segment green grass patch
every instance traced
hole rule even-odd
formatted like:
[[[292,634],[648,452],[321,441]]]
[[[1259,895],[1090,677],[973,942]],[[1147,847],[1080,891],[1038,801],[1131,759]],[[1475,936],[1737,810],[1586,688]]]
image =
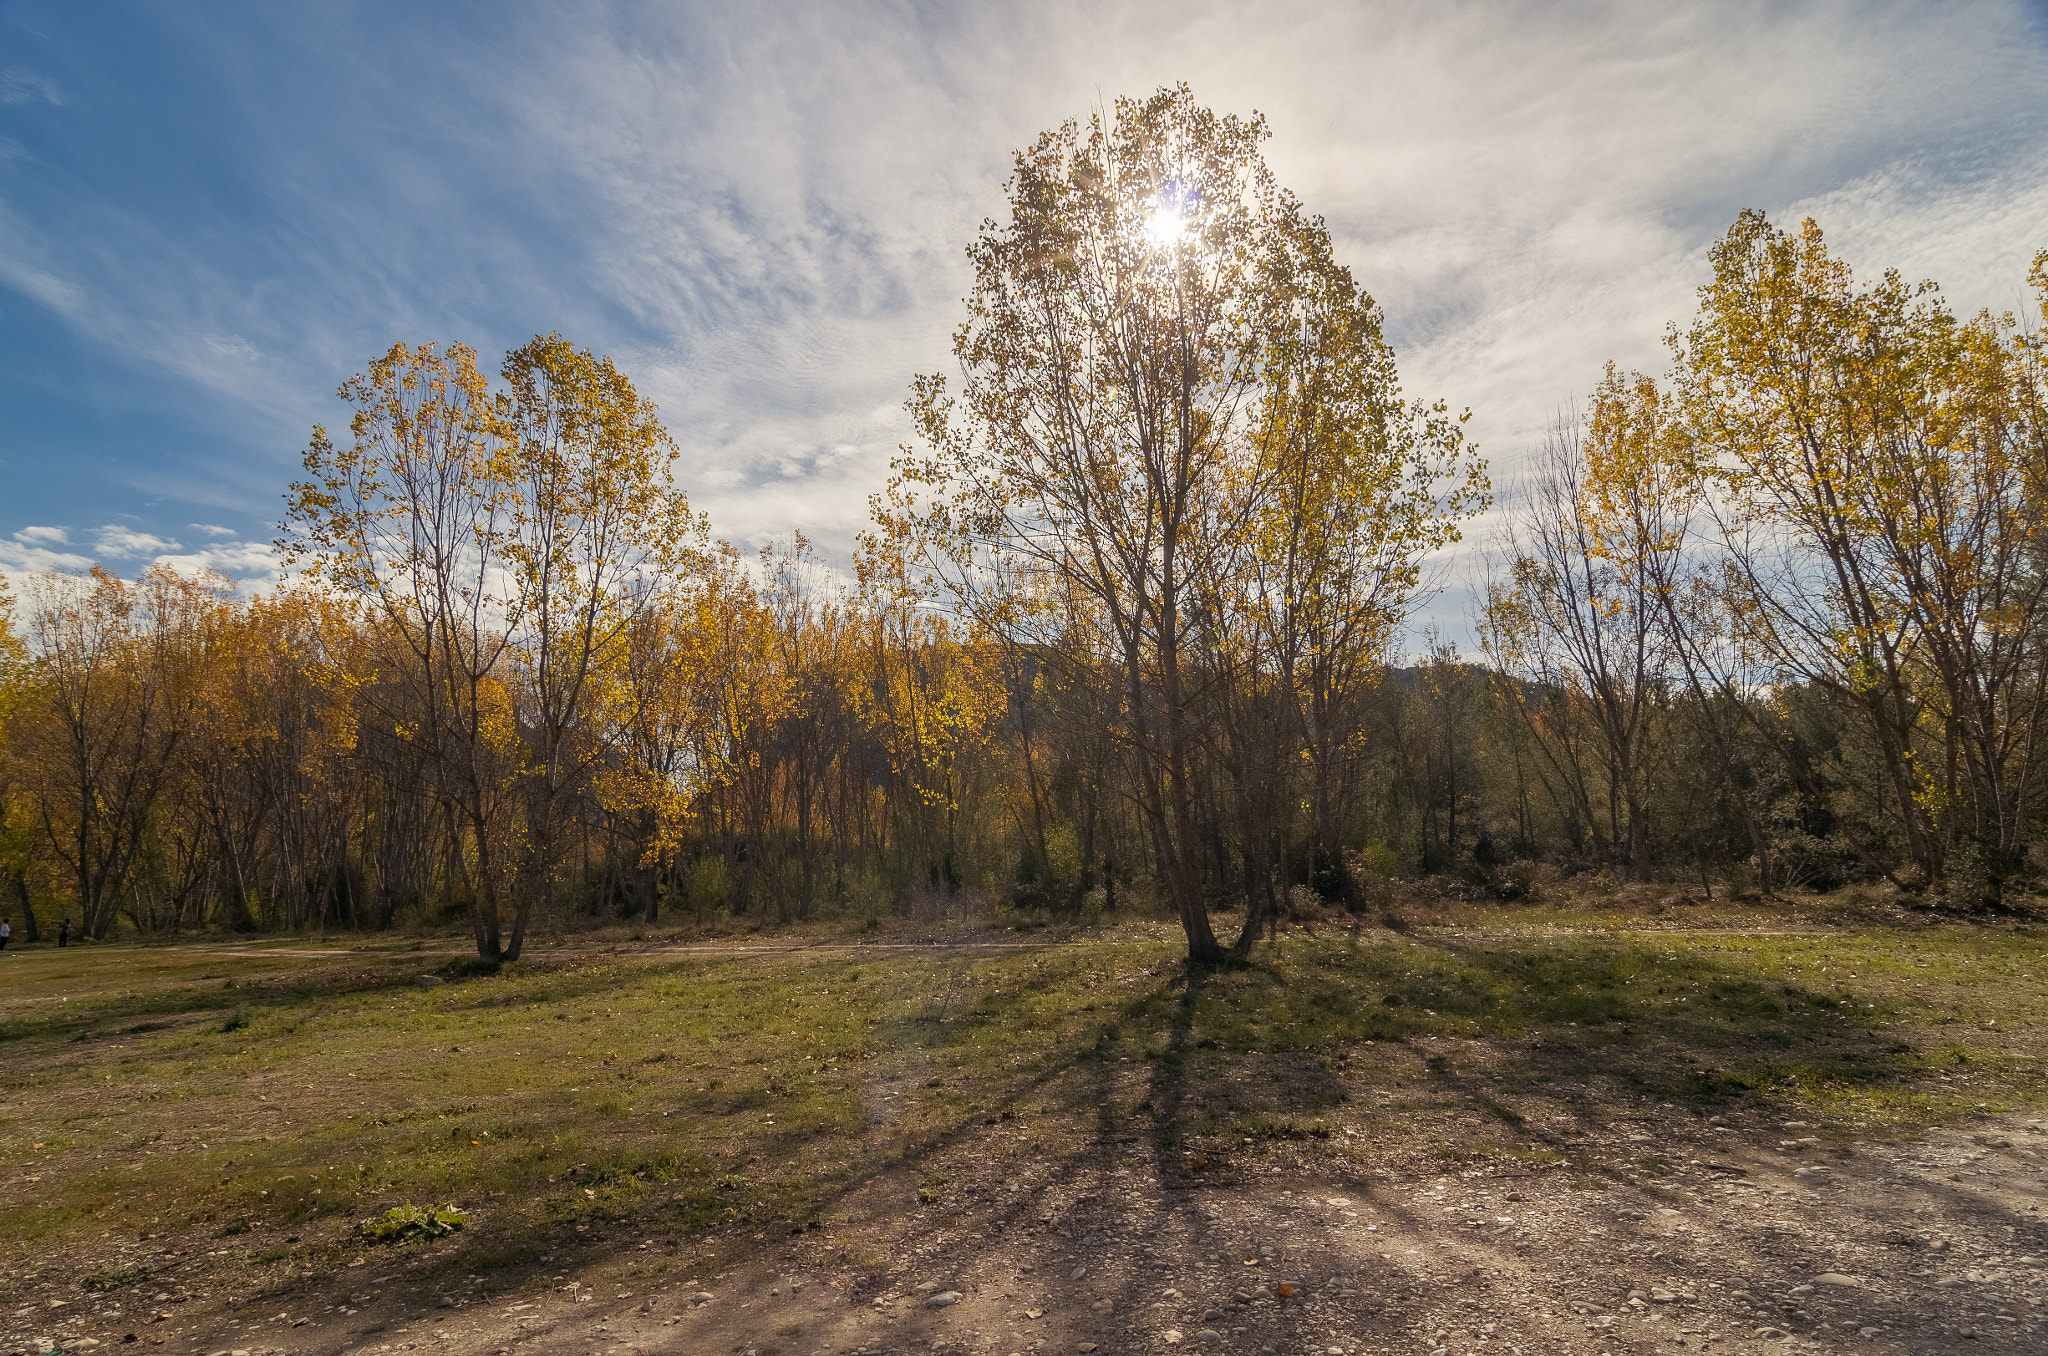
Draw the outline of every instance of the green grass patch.
[[[83,1289],[95,1292],[109,1292],[143,1281],[154,1273],[148,1268],[141,1265],[123,1268],[104,1270],[88,1274],[79,1281]]]
[[[468,1215],[455,1205],[421,1206],[406,1203],[360,1223],[359,1231],[363,1236],[377,1242],[387,1244],[445,1237],[463,1229],[468,1223]],[[257,1256],[256,1260],[267,1262],[281,1260],[289,1253],[284,1249],[273,1249]]]

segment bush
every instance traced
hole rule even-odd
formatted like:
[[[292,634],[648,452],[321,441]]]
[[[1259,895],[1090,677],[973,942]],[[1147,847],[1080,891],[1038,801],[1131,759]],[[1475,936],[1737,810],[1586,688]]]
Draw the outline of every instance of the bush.
[[[416,1238],[438,1238],[447,1236],[463,1228],[467,1222],[467,1214],[454,1205],[421,1207],[408,1202],[385,1212],[381,1219],[375,1218],[362,1221],[359,1228],[364,1236],[378,1242],[397,1243]]]
[[[2004,848],[1995,841],[1976,834],[1965,834],[1950,855],[1944,883],[1952,906],[1968,909],[1991,908],[2002,903],[2007,893],[2026,876],[2026,847]]]
[[[1078,886],[1084,866],[1079,838],[1072,824],[1061,823],[1046,835],[1045,844],[1049,882],[1054,890],[1062,894],[1071,894]]]
[[[1400,861],[1396,853],[1384,842],[1375,841],[1367,845],[1358,855],[1361,865],[1366,869],[1385,877],[1393,878],[1399,875]]]
[[[1313,856],[1309,885],[1324,901],[1349,908],[1354,906],[1355,900],[1354,882],[1344,853],[1318,849]]]
[[[1492,888],[1498,898],[1508,901],[1532,902],[1541,897],[1544,872],[1538,863],[1524,859],[1510,862],[1494,873]]]
[[[1300,923],[1313,923],[1327,921],[1332,917],[1332,909],[1342,906],[1329,900],[1313,887],[1293,884],[1287,891],[1284,912],[1285,917],[1292,921]]]
[[[868,931],[879,930],[882,919],[892,911],[894,894],[889,884],[878,872],[865,871],[846,879],[843,886],[845,904],[849,913],[860,920]]]
[[[1362,851],[1346,853],[1346,864],[1354,886],[1359,906],[1383,911],[1391,905],[1393,897],[1392,882],[1397,873],[1398,861],[1392,851],[1382,843],[1372,843]]]
[[[688,894],[692,909],[701,922],[706,914],[728,907],[730,903],[731,882],[722,859],[717,856],[707,854],[697,858],[690,866],[688,876]]]

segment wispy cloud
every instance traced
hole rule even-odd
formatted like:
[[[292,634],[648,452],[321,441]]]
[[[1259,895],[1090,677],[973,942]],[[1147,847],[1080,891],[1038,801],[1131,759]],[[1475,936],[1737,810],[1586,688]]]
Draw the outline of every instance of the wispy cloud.
[[[174,462],[137,450],[121,462],[142,534],[168,541],[193,516],[242,526],[198,528],[237,570],[256,574],[262,528],[310,423],[336,420],[333,386],[394,338],[466,338],[490,353],[548,328],[615,355],[661,405],[684,450],[682,482],[723,533],[758,542],[799,527],[843,553],[908,426],[899,408],[911,372],[946,369],[976,223],[998,213],[1011,151],[1100,101],[1184,78],[1213,106],[1270,117],[1275,172],[1330,225],[1341,255],[1385,307],[1410,390],[1474,408],[1473,437],[1508,475],[1608,360],[1656,369],[1665,325],[1686,317],[1708,245],[1742,207],[1816,216],[1857,266],[1940,278],[1958,306],[2012,306],[2048,213],[2048,66],[2039,3],[1480,3],[1435,5],[1044,0],[1008,6],[907,6],[892,1],[635,8],[571,0],[513,10],[486,36],[445,43],[447,19],[419,11],[395,41],[316,11],[277,11],[251,23],[198,9],[165,11],[131,74],[179,123],[106,125],[101,143],[46,143],[34,118],[0,128],[23,148],[0,195],[0,280],[116,364],[207,395],[222,433]],[[94,115],[88,75],[36,58],[53,83],[19,86],[35,104],[63,98],[67,127]],[[30,162],[98,170],[31,193]],[[15,512],[76,522],[102,510],[29,502]]]
[[[548,83],[509,82],[523,143],[606,216],[587,266],[594,284],[648,332],[634,357],[699,462],[694,476],[723,526],[744,536],[779,531],[797,511],[821,514],[803,525],[843,545],[896,442],[907,430],[895,407],[910,371],[948,366],[943,344],[968,279],[960,253],[980,216],[996,212],[1009,149],[1102,98],[1184,77],[1217,106],[1269,115],[1275,170],[1332,228],[1344,256],[1385,305],[1412,387],[1475,408],[1474,435],[1509,469],[1536,443],[1558,407],[1585,393],[1606,358],[1655,367],[1665,324],[1684,318],[1708,242],[1746,205],[1795,214],[1848,185],[1889,182],[1887,196],[1829,200],[1830,224],[1854,245],[1866,220],[1915,250],[1967,302],[2024,274],[2029,198],[2048,179],[2040,153],[2048,72],[2037,47],[2012,42],[2019,19],[2009,6],[1634,7],[1630,6],[1260,7],[1117,5],[1040,7],[904,32],[853,6],[800,25],[692,16],[667,29],[609,27],[593,13]],[[715,51],[746,80],[686,80],[663,51]],[[1951,225],[1969,201],[2014,203],[2018,212],[1959,239]]]
[[[57,83],[48,77],[20,68],[9,68],[0,72],[0,105],[15,105],[37,102],[60,106],[65,102]]]
[[[93,536],[94,549],[100,556],[117,560],[145,559],[150,560],[169,552],[179,550],[181,546],[179,542],[119,525],[105,525],[95,529]]]

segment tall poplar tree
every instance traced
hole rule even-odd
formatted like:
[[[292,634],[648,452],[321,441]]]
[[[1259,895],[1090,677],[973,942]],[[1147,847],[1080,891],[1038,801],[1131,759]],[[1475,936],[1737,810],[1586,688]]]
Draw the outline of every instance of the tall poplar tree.
[[[1354,423],[1350,439],[1316,436],[1318,447],[1385,449],[1390,431],[1424,417],[1401,404],[1373,306],[1330,256],[1326,231],[1275,183],[1261,156],[1265,121],[1214,114],[1180,85],[1059,126],[1018,154],[1008,186],[1009,222],[987,222],[968,251],[976,279],[953,348],[964,378],[956,395],[940,375],[918,377],[909,405],[925,447],[899,458],[878,541],[913,534],[959,604],[1012,639],[1090,663],[1118,690],[1113,726],[1129,765],[1127,790],[1196,963],[1222,958],[1204,899],[1198,778],[1214,711],[1198,638],[1208,600],[1239,593],[1225,581],[1249,562],[1239,547],[1291,483],[1290,456],[1300,443],[1272,427],[1289,406],[1282,396],[1324,342],[1345,346],[1375,398],[1365,402],[1308,402],[1318,419],[1340,410]],[[1410,496],[1419,523],[1458,515],[1484,490],[1470,462],[1448,501]],[[1449,422],[1404,443],[1432,473],[1452,468],[1460,454]],[[1319,287],[1339,290],[1342,305],[1314,304]],[[1447,534],[1422,530],[1416,549]]]

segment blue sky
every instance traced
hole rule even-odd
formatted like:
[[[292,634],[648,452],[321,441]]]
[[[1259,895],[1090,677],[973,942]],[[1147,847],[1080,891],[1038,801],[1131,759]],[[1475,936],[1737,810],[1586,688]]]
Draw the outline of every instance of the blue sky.
[[[1852,263],[1939,278],[1957,306],[2019,307],[2028,257],[2048,244],[2048,0],[1952,0],[1939,4],[1221,4],[1187,3],[175,4],[0,1],[0,569],[76,568],[94,558],[126,572],[162,556],[254,577],[311,424],[340,419],[333,388],[394,339],[465,339],[490,357],[547,329],[614,356],[660,404],[683,450],[681,482],[723,535],[755,542],[798,528],[842,554],[905,429],[899,407],[912,372],[945,368],[974,224],[997,210],[1011,150],[1099,100],[1185,78],[1214,107],[1267,113],[1279,178],[1329,221],[1341,255],[1386,307],[1408,388],[1474,409],[1473,432],[1505,482],[1608,359],[1656,368],[1664,326],[1685,317],[1707,246],[1742,207],[1817,217]]]

